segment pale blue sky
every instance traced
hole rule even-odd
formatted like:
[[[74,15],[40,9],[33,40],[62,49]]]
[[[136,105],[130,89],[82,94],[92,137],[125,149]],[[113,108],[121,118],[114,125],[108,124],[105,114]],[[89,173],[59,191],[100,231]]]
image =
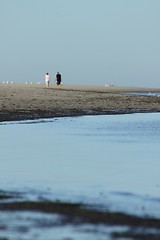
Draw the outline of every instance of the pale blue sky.
[[[79,84],[102,85],[109,83],[119,86],[131,86],[160,87],[160,4],[160,0],[0,0],[0,30],[1,34],[0,41],[0,82],[7,81],[23,82],[28,81],[36,82],[40,81],[44,82],[44,73],[49,72],[53,80],[56,72],[61,71],[64,84]]]

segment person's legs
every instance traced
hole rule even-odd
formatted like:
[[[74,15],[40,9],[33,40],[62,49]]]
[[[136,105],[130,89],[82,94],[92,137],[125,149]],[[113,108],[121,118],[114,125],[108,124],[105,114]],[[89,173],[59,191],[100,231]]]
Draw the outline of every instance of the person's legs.
[[[46,81],[46,87],[49,88],[49,81]]]
[[[57,87],[60,87],[61,83],[61,81],[59,80],[57,80]]]

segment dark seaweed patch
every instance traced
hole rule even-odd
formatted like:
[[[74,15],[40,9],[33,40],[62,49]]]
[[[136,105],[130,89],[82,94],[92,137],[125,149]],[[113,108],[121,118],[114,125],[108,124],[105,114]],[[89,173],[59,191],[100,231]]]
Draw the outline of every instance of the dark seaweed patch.
[[[65,216],[65,217],[68,222],[77,223],[81,223],[100,224],[128,226],[137,227],[160,228],[160,220],[158,219],[147,217],[140,217],[123,213],[115,212],[104,212],[86,207],[85,205],[78,203],[53,202],[47,201],[40,202],[28,201],[20,201],[22,202],[17,202],[1,203],[0,206],[0,211],[36,211],[44,213],[55,214],[57,214]]]

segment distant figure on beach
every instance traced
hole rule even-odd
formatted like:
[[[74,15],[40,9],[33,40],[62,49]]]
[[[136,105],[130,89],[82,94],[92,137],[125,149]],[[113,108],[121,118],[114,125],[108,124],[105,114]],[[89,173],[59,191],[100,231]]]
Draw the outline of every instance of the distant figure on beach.
[[[45,79],[46,87],[49,88],[50,77],[49,73],[46,73],[45,75]]]
[[[56,82],[57,86],[60,86],[61,82],[61,74],[58,72],[57,71],[56,78]]]

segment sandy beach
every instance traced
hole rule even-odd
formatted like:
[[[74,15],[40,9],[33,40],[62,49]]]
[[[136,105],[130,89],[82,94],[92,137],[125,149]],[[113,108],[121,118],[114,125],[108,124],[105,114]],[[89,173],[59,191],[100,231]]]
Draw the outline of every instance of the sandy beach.
[[[160,112],[160,97],[151,95],[145,96],[138,96],[129,94],[135,92],[160,92],[160,89],[142,88],[117,87],[113,86],[89,86],[67,85],[62,86],[58,89],[55,85],[51,85],[49,89],[46,88],[44,84],[4,84],[0,83],[0,121],[8,121],[21,120],[68,116],[92,115],[105,114],[117,114],[145,112]]]

